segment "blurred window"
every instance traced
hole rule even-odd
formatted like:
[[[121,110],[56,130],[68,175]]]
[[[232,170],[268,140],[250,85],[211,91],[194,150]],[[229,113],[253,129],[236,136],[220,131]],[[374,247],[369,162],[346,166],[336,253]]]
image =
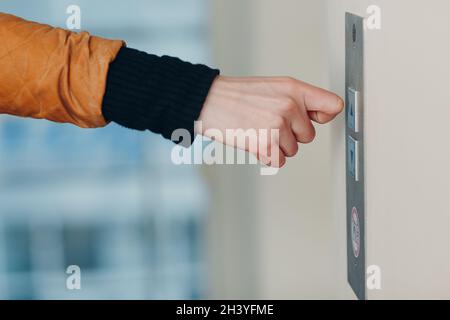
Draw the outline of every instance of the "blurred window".
[[[203,258],[201,252],[201,225],[206,206],[205,190],[196,168],[189,166],[175,167],[170,160],[171,143],[149,132],[143,133],[125,129],[113,124],[102,129],[83,130],[70,125],[62,125],[40,120],[20,119],[0,114],[0,299],[76,299],[83,298],[182,299],[201,298],[203,286]],[[174,55],[195,62],[208,63],[207,22],[207,0],[183,0],[75,1],[49,0],[45,1],[5,0],[0,3],[0,11],[18,15],[28,19],[65,27],[67,17],[66,10],[69,5],[78,5],[81,9],[82,29],[98,35],[126,40],[128,46],[153,53]],[[70,265],[78,265],[81,269],[81,290],[67,290],[65,269]]]

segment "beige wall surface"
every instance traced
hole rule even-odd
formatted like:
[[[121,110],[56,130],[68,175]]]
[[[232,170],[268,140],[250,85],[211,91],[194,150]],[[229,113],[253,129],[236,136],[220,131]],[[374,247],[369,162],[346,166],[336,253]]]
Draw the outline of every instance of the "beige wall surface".
[[[216,64],[228,75],[290,75],[332,90],[343,96],[345,91],[344,22],[346,10],[366,17],[368,5],[378,5],[381,9],[381,30],[365,30],[365,92],[366,162],[367,262],[382,267],[382,290],[369,292],[369,298],[450,298],[450,251],[446,247],[450,240],[450,213],[447,203],[450,193],[450,150],[448,140],[450,129],[447,120],[450,115],[449,64],[450,2],[446,0],[417,1],[397,0],[247,0],[214,0],[212,4],[211,33]],[[208,227],[208,249],[211,268],[210,296],[217,298],[318,298],[355,299],[347,283],[346,264],[344,119],[342,114],[332,125],[319,127],[316,142],[302,147],[299,156],[289,161],[287,167],[276,176],[262,178],[254,167],[223,167],[204,168],[212,189],[211,212]]]
[[[276,176],[259,178],[259,228],[260,293],[263,298],[334,298],[334,259],[331,242],[330,205],[331,190],[329,186],[330,172],[329,161],[331,156],[329,148],[330,136],[330,128],[326,126],[317,126],[317,137],[315,143],[300,147],[299,155],[294,159],[290,159],[286,168]],[[327,86],[327,71],[325,43],[323,23],[320,18],[325,12],[324,1],[310,1],[286,0],[280,1],[264,0],[255,2],[254,8],[255,20],[254,25],[253,62],[254,72],[263,75],[289,75],[320,86]]]
[[[450,32],[450,2],[443,0],[421,1],[398,1],[328,0],[331,87],[343,93],[344,75],[343,71],[344,51],[342,19],[346,10],[364,16],[369,5],[378,5],[381,10],[381,30],[365,30],[365,104],[366,164],[367,265],[378,265],[381,269],[382,289],[367,292],[369,299],[414,298],[450,298],[450,251],[447,247],[450,242],[450,210],[447,202],[450,192],[450,151],[448,140],[450,129],[448,122],[450,114],[450,90],[448,90],[450,70],[450,44],[447,40]],[[342,233],[345,226],[341,218],[345,207],[344,160],[343,120],[333,125],[333,154],[338,160],[340,169],[333,172],[333,206],[338,235]],[[344,240],[340,236],[339,249],[344,248]]]
[[[287,166],[275,176],[261,177],[257,168],[206,168],[212,187],[221,191],[211,205],[210,226],[210,261],[216,267],[210,292],[213,297],[282,298],[336,298],[336,277],[335,256],[332,243],[331,189],[329,182],[331,177],[330,126],[317,127],[316,143],[302,146],[298,157],[289,160]],[[216,62],[225,75],[289,75],[320,86],[327,86],[327,65],[326,61],[324,17],[326,10],[323,1],[295,0],[254,0],[242,1],[218,0],[213,2],[212,33]],[[218,253],[219,248],[227,255]]]

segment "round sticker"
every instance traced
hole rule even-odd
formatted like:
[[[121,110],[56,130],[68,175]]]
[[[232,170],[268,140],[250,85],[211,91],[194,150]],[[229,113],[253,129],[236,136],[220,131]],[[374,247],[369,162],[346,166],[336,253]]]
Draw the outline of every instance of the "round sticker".
[[[351,224],[351,233],[352,241],[353,253],[356,259],[357,257],[358,259],[360,252],[360,227],[358,213],[356,207],[352,207]]]

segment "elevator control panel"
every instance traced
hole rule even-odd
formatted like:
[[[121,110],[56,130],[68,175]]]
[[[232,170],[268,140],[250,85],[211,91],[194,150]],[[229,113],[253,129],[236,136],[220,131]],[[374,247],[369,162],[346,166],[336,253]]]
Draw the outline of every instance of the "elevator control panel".
[[[346,127],[345,131],[346,151],[346,200],[347,234],[347,260],[348,282],[359,299],[366,299],[366,272],[365,227],[365,197],[364,156],[364,68],[364,37],[363,18],[347,12],[346,17],[346,40],[345,65],[346,77]]]

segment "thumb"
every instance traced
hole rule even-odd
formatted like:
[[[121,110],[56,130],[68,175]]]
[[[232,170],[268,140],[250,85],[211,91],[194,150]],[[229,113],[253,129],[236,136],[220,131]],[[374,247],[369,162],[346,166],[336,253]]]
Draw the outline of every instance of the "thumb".
[[[331,92],[321,88],[316,87],[306,83],[301,83],[302,90],[298,90],[298,95],[296,99],[297,101],[301,99],[301,103],[305,108],[308,113],[309,117],[314,121],[322,124],[327,123],[334,119],[344,108],[344,101],[337,95]]]

